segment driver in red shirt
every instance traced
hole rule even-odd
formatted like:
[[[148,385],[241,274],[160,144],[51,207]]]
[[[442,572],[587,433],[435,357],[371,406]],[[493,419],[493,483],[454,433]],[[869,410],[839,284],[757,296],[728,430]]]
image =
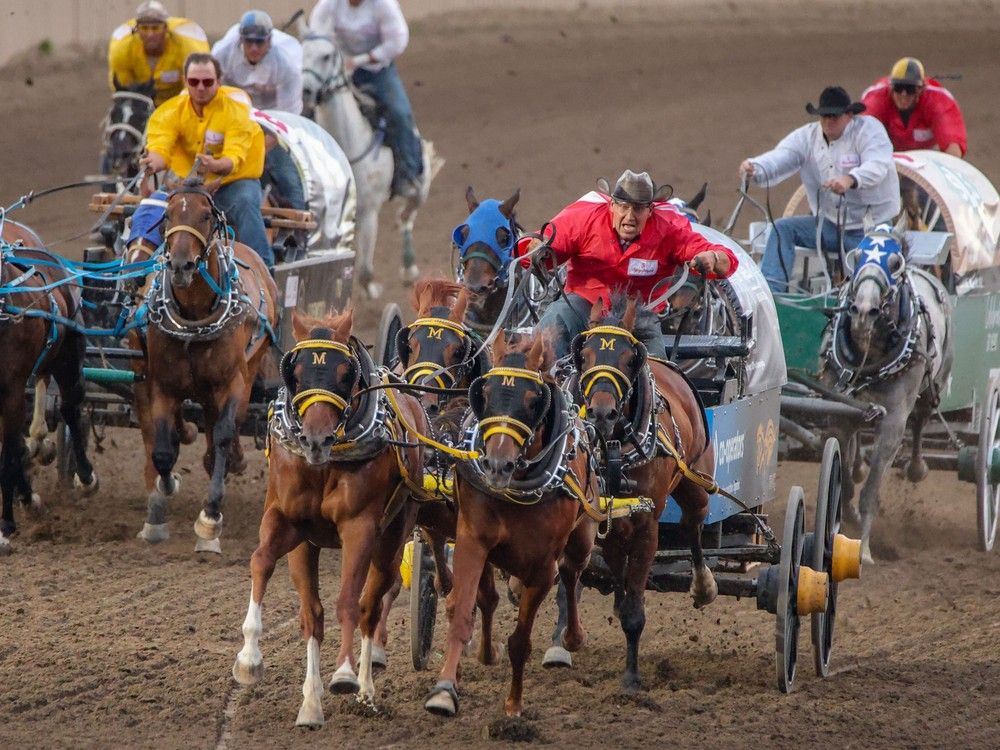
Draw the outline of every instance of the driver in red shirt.
[[[666,200],[672,190],[667,186],[656,187],[648,173],[625,170],[611,191],[606,180],[598,180],[599,192],[592,191],[565,208],[551,221],[556,233],[551,245],[557,264],[567,264],[567,276],[563,294],[548,307],[538,327],[552,329],[556,357],[565,356],[574,337],[588,328],[591,307],[600,298],[608,305],[612,291],[622,291],[648,302],[667,289],[660,282],[671,277],[682,263],[686,263],[695,272],[710,278],[727,278],[738,266],[737,258],[727,247],[710,242],[692,229],[689,220]],[[666,343],[659,333],[653,340],[644,341],[651,355],[664,357]]]
[[[953,95],[937,81],[926,77],[922,63],[915,58],[907,57],[899,60],[894,64],[889,76],[881,78],[863,92],[862,101],[866,108],[865,114],[875,117],[882,122],[896,151],[937,148],[961,159],[967,152],[966,128],[961,111]]]

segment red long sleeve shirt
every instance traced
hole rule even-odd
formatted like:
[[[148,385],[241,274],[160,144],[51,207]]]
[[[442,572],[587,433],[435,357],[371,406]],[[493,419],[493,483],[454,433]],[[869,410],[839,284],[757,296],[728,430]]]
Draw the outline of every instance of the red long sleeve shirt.
[[[967,150],[967,137],[965,123],[960,109],[953,95],[935,80],[927,79],[925,87],[905,124],[902,116],[892,100],[892,85],[888,77],[883,77],[863,92],[862,101],[866,107],[866,114],[874,117],[882,122],[896,151],[931,149],[936,145],[942,151],[951,143],[958,144],[964,157]]]

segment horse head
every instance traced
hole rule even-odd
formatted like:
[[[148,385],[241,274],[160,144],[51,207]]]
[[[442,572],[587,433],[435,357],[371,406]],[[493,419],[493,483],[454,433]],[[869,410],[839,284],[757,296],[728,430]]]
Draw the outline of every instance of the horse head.
[[[611,438],[622,417],[626,415],[633,385],[641,375],[647,360],[647,350],[633,331],[658,324],[653,312],[641,319],[635,299],[617,295],[612,300],[611,310],[607,310],[600,299],[592,308],[589,329],[578,335],[571,344],[571,352],[575,368],[579,376],[579,388],[587,418],[604,438]]]
[[[468,301],[467,293],[459,284],[445,280],[421,280],[414,288],[413,301],[418,319],[398,332],[396,342],[397,350],[404,369],[403,376],[408,383],[443,388],[467,388],[473,378],[479,376],[475,354],[478,347],[463,323]],[[433,417],[439,413],[440,401],[437,393],[424,393],[419,397],[429,415]]]
[[[516,346],[509,346],[501,336],[494,345],[495,366],[473,382],[469,392],[470,406],[477,420],[485,478],[494,489],[501,490],[508,488],[516,470],[545,447],[541,438],[552,403],[551,378],[547,375],[554,361],[552,345],[543,334],[537,332]]]
[[[205,185],[198,177],[190,177],[169,194],[166,210],[166,223],[168,227],[164,233],[168,266],[171,272],[171,283],[173,287],[181,289],[190,287],[199,264],[209,262],[210,249],[218,244],[212,237],[225,231],[225,217],[215,204],[212,196],[221,182],[217,180]]]
[[[667,202],[673,206],[687,218],[690,222],[702,224],[706,226],[711,226],[711,213],[709,209],[703,222],[698,213],[698,209],[705,199],[707,192],[707,181],[692,198],[686,201],[678,197],[670,198]]]
[[[303,116],[312,118],[318,105],[324,101],[335,91],[348,85],[348,78],[344,68],[344,60],[341,52],[332,36],[307,29],[302,38],[303,63],[302,67],[303,93]]]
[[[301,425],[301,442],[307,461],[313,465],[324,464],[329,457],[331,446],[343,436],[350,415],[352,398],[360,383],[360,364],[349,344],[353,320],[352,310],[322,318],[309,317],[292,310],[292,325],[295,344],[284,357],[281,364],[281,372],[291,408]]]
[[[459,278],[472,296],[474,303],[481,304],[485,297],[505,284],[512,259],[518,232],[514,210],[520,196],[519,188],[505,201],[490,199],[479,202],[471,186],[466,190],[466,199],[470,213],[466,220],[453,230],[452,241],[459,251]]]
[[[855,344],[867,351],[879,321],[893,321],[897,314],[897,306],[901,284],[905,271],[904,243],[900,236],[887,225],[878,226],[862,240],[858,247],[847,254],[845,270],[852,275],[847,287],[845,302],[849,316],[851,337]]]
[[[112,173],[119,176],[136,174],[137,161],[143,147],[146,125],[154,109],[155,84],[152,79],[146,82],[130,85],[121,85],[115,77],[111,107],[105,119],[104,137],[106,154]]]

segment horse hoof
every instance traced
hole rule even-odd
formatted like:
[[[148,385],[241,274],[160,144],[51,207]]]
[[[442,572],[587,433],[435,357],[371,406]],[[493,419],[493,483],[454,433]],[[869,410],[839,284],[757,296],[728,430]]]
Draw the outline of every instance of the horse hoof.
[[[425,701],[424,709],[436,715],[448,718],[453,717],[458,713],[458,696],[453,681],[443,680],[438,682]]]
[[[344,664],[334,673],[329,684],[329,689],[331,693],[338,694],[354,694],[360,692],[360,683],[351,666],[349,661],[345,660]]]
[[[400,272],[400,277],[404,286],[410,286],[418,278],[420,273],[419,268],[415,263],[410,265],[401,267]]]
[[[557,646],[553,645],[548,648],[544,655],[542,662],[542,666],[546,668],[573,668],[572,655],[568,650],[561,646]]]
[[[198,435],[198,428],[196,424],[185,420],[182,424],[180,432],[180,442],[185,445],[194,443]]]
[[[264,666],[263,662],[255,664],[245,663],[237,657],[232,669],[232,674],[237,683],[244,686],[251,686],[257,684],[263,676],[264,670]]]
[[[221,512],[217,520],[209,518],[203,509],[194,524],[194,530],[199,539],[208,541],[217,539],[220,533],[223,517]]]
[[[923,459],[918,462],[908,461],[905,470],[905,475],[908,480],[913,483],[917,483],[926,478],[929,472],[928,466]]]
[[[43,514],[46,509],[41,497],[38,493],[32,492],[31,496],[29,501],[25,503],[26,510],[33,516],[37,518]]]
[[[227,473],[234,475],[242,475],[246,470],[248,464],[245,456],[241,455],[238,458],[230,457],[227,467]]]
[[[168,488],[163,480],[162,476],[157,476],[155,486],[158,493],[165,497],[171,497],[179,490],[181,482],[179,475],[172,473],[169,481],[170,487]]]
[[[222,553],[220,540],[217,538],[209,540],[198,538],[195,545],[194,552],[207,552],[221,555]]]
[[[371,656],[372,668],[375,673],[386,669],[387,665],[387,657],[385,649],[381,646],[373,645]]]
[[[137,533],[137,538],[152,544],[158,543],[169,539],[169,529],[168,524],[151,524],[146,522],[141,531]]]
[[[376,282],[370,282],[363,287],[365,293],[370,300],[376,300],[380,298],[383,290],[383,285]]]
[[[11,544],[9,539],[4,535],[0,533],[0,557],[11,555],[13,551],[13,548]]]
[[[78,474],[74,474],[74,487],[85,497],[89,497],[95,494],[99,488],[99,480],[96,472],[93,472],[90,483],[85,483]]]
[[[716,599],[718,592],[717,584],[710,570],[706,566],[701,573],[696,573],[692,582],[691,590],[691,594],[693,598],[693,605],[697,610],[710,604]]]
[[[325,723],[321,705],[307,707],[304,704],[300,709],[295,724],[298,727],[313,730],[319,729],[323,727]]]

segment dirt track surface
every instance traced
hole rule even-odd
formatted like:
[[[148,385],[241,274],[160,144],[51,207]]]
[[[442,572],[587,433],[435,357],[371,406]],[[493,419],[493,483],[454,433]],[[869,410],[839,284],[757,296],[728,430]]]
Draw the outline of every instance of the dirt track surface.
[[[917,488],[893,477],[884,489],[875,549],[884,561],[841,589],[833,675],[823,682],[812,675],[807,628],[801,637],[799,691],[784,697],[774,689],[774,621],[748,601],[721,600],[697,613],[684,595],[649,594],[642,656],[645,690],[630,699],[619,691],[624,641],[607,599],[587,591],[583,611],[590,638],[572,671],[546,672],[539,665],[552,623],[551,608],[538,617],[523,720],[499,725],[509,669],[463,662],[461,715],[450,722],[427,715],[420,706],[442,660],[437,649],[429,672],[415,673],[408,665],[406,607],[393,609],[390,669],[377,679],[379,715],[356,711],[353,698],[325,696],[326,727],[313,734],[292,727],[301,696],[305,652],[295,621],[298,600],[280,564],[264,607],[266,677],[253,689],[236,688],[230,676],[248,596],[248,568],[263,500],[263,459],[253,451],[247,473],[228,482],[222,557],[195,558],[191,525],[206,489],[198,445],[183,449],[184,487],[170,509],[172,540],[152,549],[134,540],[145,512],[138,431],[110,432],[95,462],[103,483],[98,497],[83,502],[57,493],[50,468],[36,482],[51,510],[39,520],[22,515],[15,553],[0,563],[0,747],[110,747],[489,746],[496,730],[562,746],[719,746],[967,747],[995,747],[1000,703],[1000,555],[975,552],[974,489],[937,471]],[[422,130],[447,160],[415,232],[421,267],[447,273],[450,229],[464,216],[463,188],[471,182],[483,197],[522,188],[521,222],[533,227],[590,187],[597,176],[615,177],[625,166],[647,169],[685,196],[709,179],[712,216],[723,217],[732,207],[736,165],[806,120],[802,107],[829,83],[840,82],[856,94],[902,54],[917,54],[934,71],[964,75],[950,85],[963,106],[970,133],[970,158],[995,183],[1000,182],[1000,81],[995,74],[997,13],[989,2],[956,10],[913,11],[920,18],[903,43],[894,15],[847,8],[839,19],[824,5],[805,14],[713,5],[704,16],[693,10],[462,15],[416,24],[403,68]],[[71,64],[47,62],[0,72],[6,126],[0,158],[4,204],[27,190],[71,181],[95,169],[99,121],[107,99],[100,61]],[[41,201],[22,216],[51,241],[86,227],[85,197],[77,192]],[[783,464],[772,524],[778,530],[789,485],[801,484],[815,497],[816,465]],[[393,281],[399,250],[387,216],[379,245],[379,268],[388,269],[386,299],[406,303],[406,291]],[[332,624],[337,553],[323,556],[322,590]],[[373,331],[380,306],[358,301],[364,333]],[[511,630],[514,610],[502,601],[496,631],[502,641]],[[329,627],[322,672],[329,679],[338,634]],[[434,645],[443,645],[443,611]],[[772,196],[779,206],[794,184]]]

